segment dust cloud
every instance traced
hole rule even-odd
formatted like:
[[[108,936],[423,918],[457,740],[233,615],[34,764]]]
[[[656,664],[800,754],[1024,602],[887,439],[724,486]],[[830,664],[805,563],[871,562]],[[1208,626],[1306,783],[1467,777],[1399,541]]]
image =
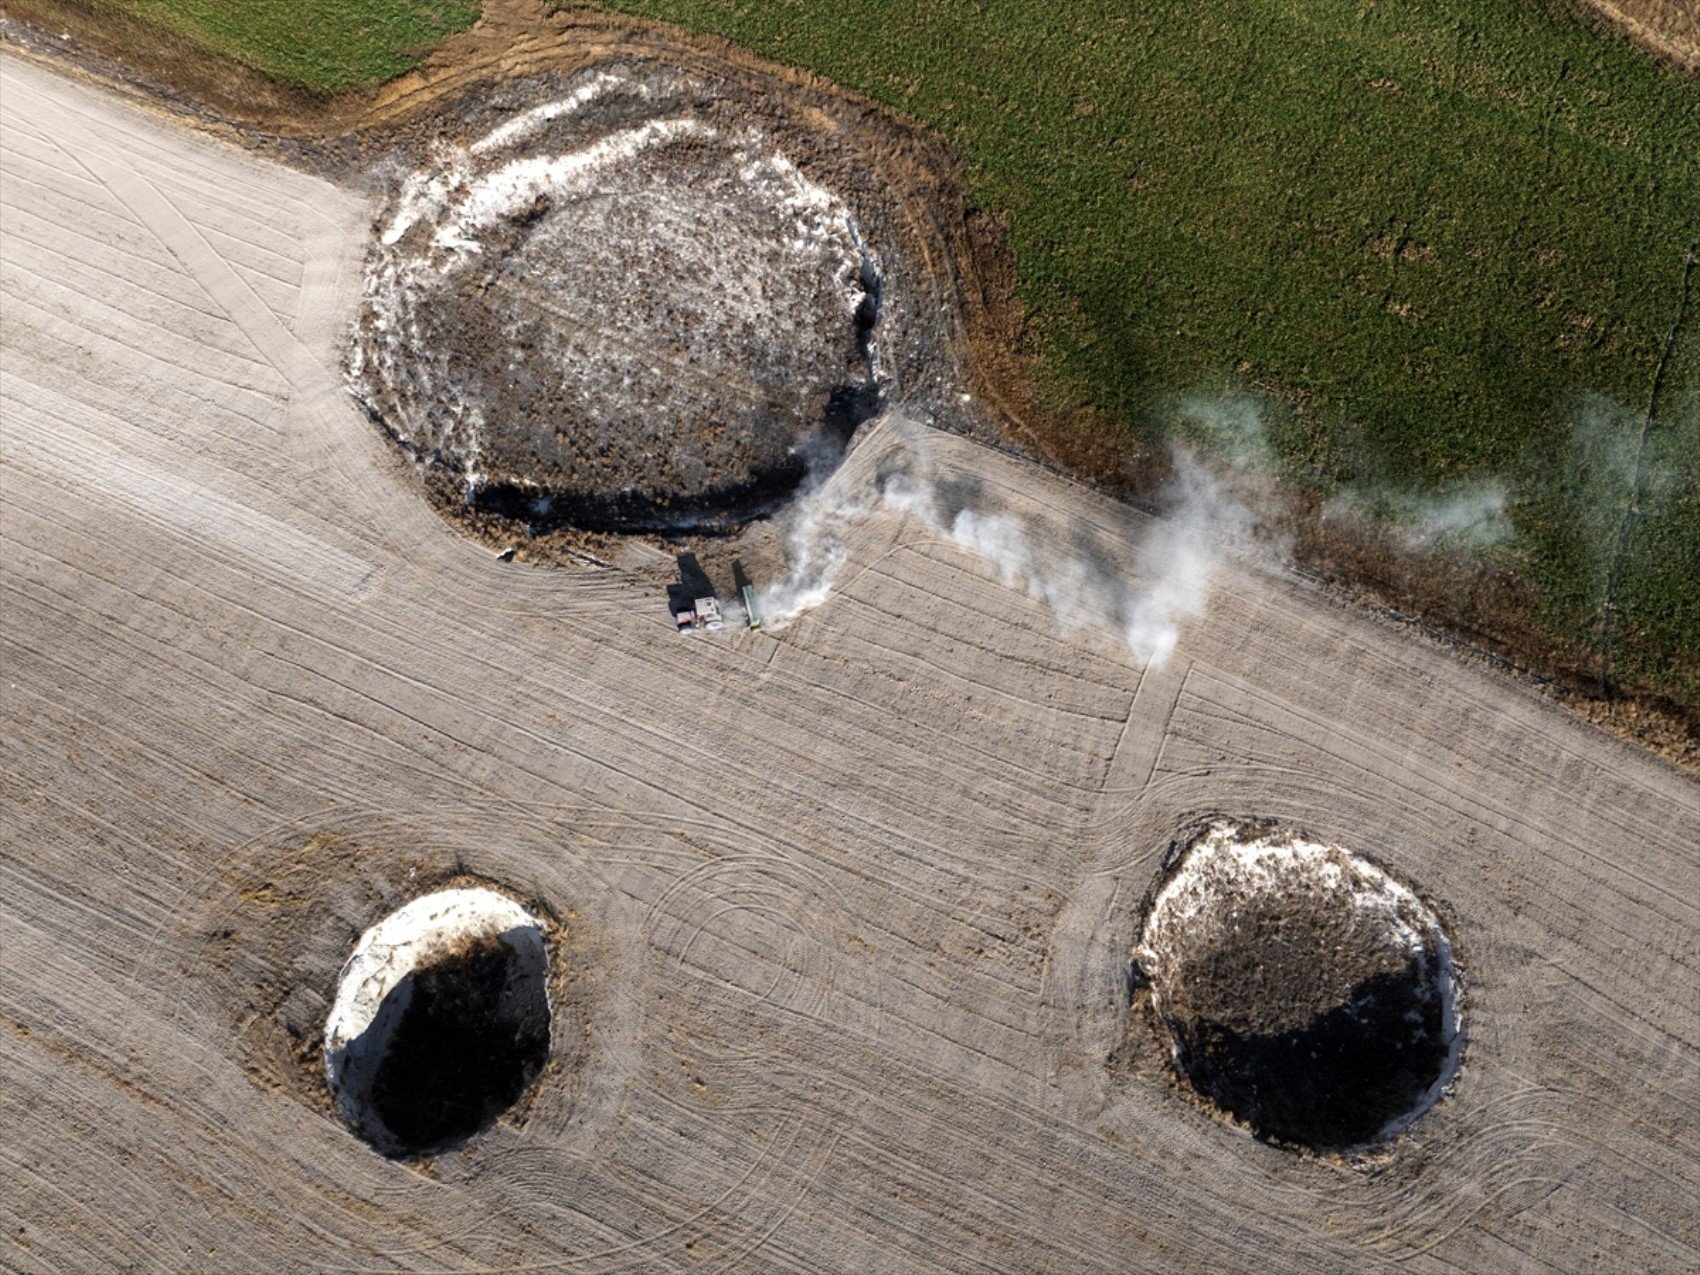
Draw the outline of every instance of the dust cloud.
[[[847,560],[845,537],[854,526],[879,513],[907,518],[993,569],[1006,587],[1020,591],[1046,608],[1064,633],[1094,632],[1118,639],[1137,662],[1159,667],[1174,653],[1184,622],[1204,615],[1214,574],[1232,552],[1251,543],[1258,523],[1235,493],[1233,481],[1184,449],[1174,453],[1174,475],[1159,501],[1161,514],[1136,545],[1109,543],[1092,528],[1041,523],[1002,511],[995,497],[968,481],[939,473],[924,428],[898,412],[884,421],[897,440],[871,477],[834,479],[812,484],[789,513],[786,534],[791,573],[761,596],[767,627],[780,629],[829,597]]]
[[[1354,517],[1379,517],[1390,523],[1394,541],[1409,554],[1429,550],[1463,552],[1489,548],[1510,541],[1516,533],[1507,512],[1511,497],[1505,483],[1497,477],[1485,477],[1431,490],[1389,487],[1350,487],[1324,505],[1324,520],[1336,520]]]
[[[1375,528],[1406,553],[1438,552],[1461,556],[1510,542],[1516,535],[1509,511],[1514,502],[1511,488],[1497,475],[1484,475],[1434,487],[1362,479],[1338,487],[1320,509],[1324,522],[1354,522]],[[1239,488],[1254,508],[1273,508],[1261,502],[1275,500],[1274,484],[1283,471],[1280,453],[1272,438],[1264,402],[1249,394],[1210,395],[1196,392],[1174,404],[1184,432],[1202,451],[1240,476]]]

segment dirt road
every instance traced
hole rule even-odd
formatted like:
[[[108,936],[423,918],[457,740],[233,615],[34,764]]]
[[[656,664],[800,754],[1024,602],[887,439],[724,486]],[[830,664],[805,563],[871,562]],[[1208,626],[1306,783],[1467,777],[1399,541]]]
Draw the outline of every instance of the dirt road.
[[[0,932],[0,1265],[25,1271],[334,1269],[1223,1270],[1673,1270],[1700,1265],[1699,786],[1446,651],[1336,605],[1272,569],[1230,570],[1166,667],[1144,672],[1114,645],[1059,635],[1048,613],[977,560],[890,512],[855,525],[838,591],[784,632],[679,638],[635,547],[623,568],[544,571],[500,561],[443,525],[337,379],[372,209],[335,186],[257,161],[7,55],[2,62],[4,336]],[[1140,905],[1179,826],[1212,813],[1279,819],[1356,850],[1420,889],[1449,926],[1464,979],[1468,1044],[1457,1089],[1390,1150],[1357,1167],[1265,1146],[1181,1097],[1156,1046],[1128,1028],[1128,961]],[[384,1160],[346,1131],[327,1099],[315,1051],[337,972],[360,930],[429,881],[460,874],[497,881],[554,913],[565,936],[553,1064],[514,1117],[425,1166]],[[930,440],[941,473],[970,479],[1046,537],[1117,561],[1147,526],[1141,516],[964,440]],[[837,482],[862,479],[894,440],[876,431],[856,447]]]

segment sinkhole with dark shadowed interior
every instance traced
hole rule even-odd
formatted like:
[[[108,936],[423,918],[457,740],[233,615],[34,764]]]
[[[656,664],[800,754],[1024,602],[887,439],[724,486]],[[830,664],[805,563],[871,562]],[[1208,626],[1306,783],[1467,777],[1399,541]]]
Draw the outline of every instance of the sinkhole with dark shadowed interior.
[[[327,1033],[326,1060],[330,1085],[350,1126],[384,1155],[415,1156],[449,1149],[484,1129],[515,1104],[538,1077],[549,1057],[551,1028],[546,940],[541,926],[509,900],[488,890],[459,890],[418,899],[368,932],[347,965]]]
[[[1457,1070],[1463,1039],[1451,946],[1435,915],[1412,891],[1348,851],[1267,826],[1218,822],[1196,838],[1174,862],[1148,913],[1136,961],[1154,1015],[1170,1038],[1176,1067],[1207,1102],[1269,1142],[1321,1151],[1349,1150],[1386,1140],[1410,1125],[1439,1099]]]

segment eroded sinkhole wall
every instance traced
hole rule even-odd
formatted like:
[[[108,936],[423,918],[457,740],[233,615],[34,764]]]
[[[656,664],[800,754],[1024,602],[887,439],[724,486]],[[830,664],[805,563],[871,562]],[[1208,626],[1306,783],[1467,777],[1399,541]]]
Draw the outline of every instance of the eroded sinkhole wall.
[[[1432,1106],[1455,1074],[1464,1041],[1450,943],[1435,915],[1413,892],[1356,854],[1276,829],[1221,821],[1211,824],[1179,857],[1152,902],[1135,959],[1149,983],[1152,1009],[1172,1039],[1175,1064],[1211,1104],[1270,1141],[1319,1150],[1346,1150],[1390,1138]]]
[[[488,123],[467,140],[439,145],[427,163],[402,181],[380,221],[350,368],[353,389],[394,438],[418,460],[463,484],[468,502],[511,517],[596,530],[701,529],[733,524],[782,502],[817,457],[834,455],[879,396],[874,330],[879,311],[880,265],[844,200],[809,177],[765,124],[724,89],[685,74],[655,70],[585,72],[551,99]]]
[[[484,888],[456,888],[422,896],[381,920],[363,935],[342,972],[326,1031],[325,1060],[331,1091],[351,1128],[387,1155],[419,1155],[452,1147],[484,1128],[515,1103],[541,1072],[549,1054],[551,1012],[548,997],[549,954],[544,924],[507,896]]]

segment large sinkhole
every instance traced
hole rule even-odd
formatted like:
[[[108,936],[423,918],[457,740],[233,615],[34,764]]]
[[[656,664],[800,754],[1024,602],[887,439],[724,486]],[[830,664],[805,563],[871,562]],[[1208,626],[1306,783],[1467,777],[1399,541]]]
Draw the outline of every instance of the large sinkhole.
[[[872,335],[880,313],[881,268],[853,213],[810,157],[819,140],[793,129],[783,135],[728,87],[678,72],[606,70],[584,73],[526,110],[473,112],[463,141],[441,144],[395,189],[367,265],[365,300],[351,359],[351,387],[386,431],[440,483],[459,488],[469,506],[541,527],[567,525],[595,531],[714,530],[772,511],[811,470],[831,464],[880,396]]]
[[[1273,827],[1215,821],[1183,850],[1153,899],[1135,960],[1150,989],[1150,1007],[1172,1040],[1174,1063],[1202,1097],[1264,1140],[1321,1151],[1350,1150],[1390,1138],[1435,1103],[1456,1071],[1463,1042],[1452,950],[1436,916],[1412,891],[1357,855]]]
[[[387,1156],[417,1156],[452,1148],[486,1127],[512,1106],[539,1075],[549,1055],[551,1013],[548,997],[549,958],[544,924],[507,896],[486,888],[455,888],[418,897],[365,932],[343,970],[326,1030],[325,1058],[330,1087],[345,1119],[356,1132]]]

